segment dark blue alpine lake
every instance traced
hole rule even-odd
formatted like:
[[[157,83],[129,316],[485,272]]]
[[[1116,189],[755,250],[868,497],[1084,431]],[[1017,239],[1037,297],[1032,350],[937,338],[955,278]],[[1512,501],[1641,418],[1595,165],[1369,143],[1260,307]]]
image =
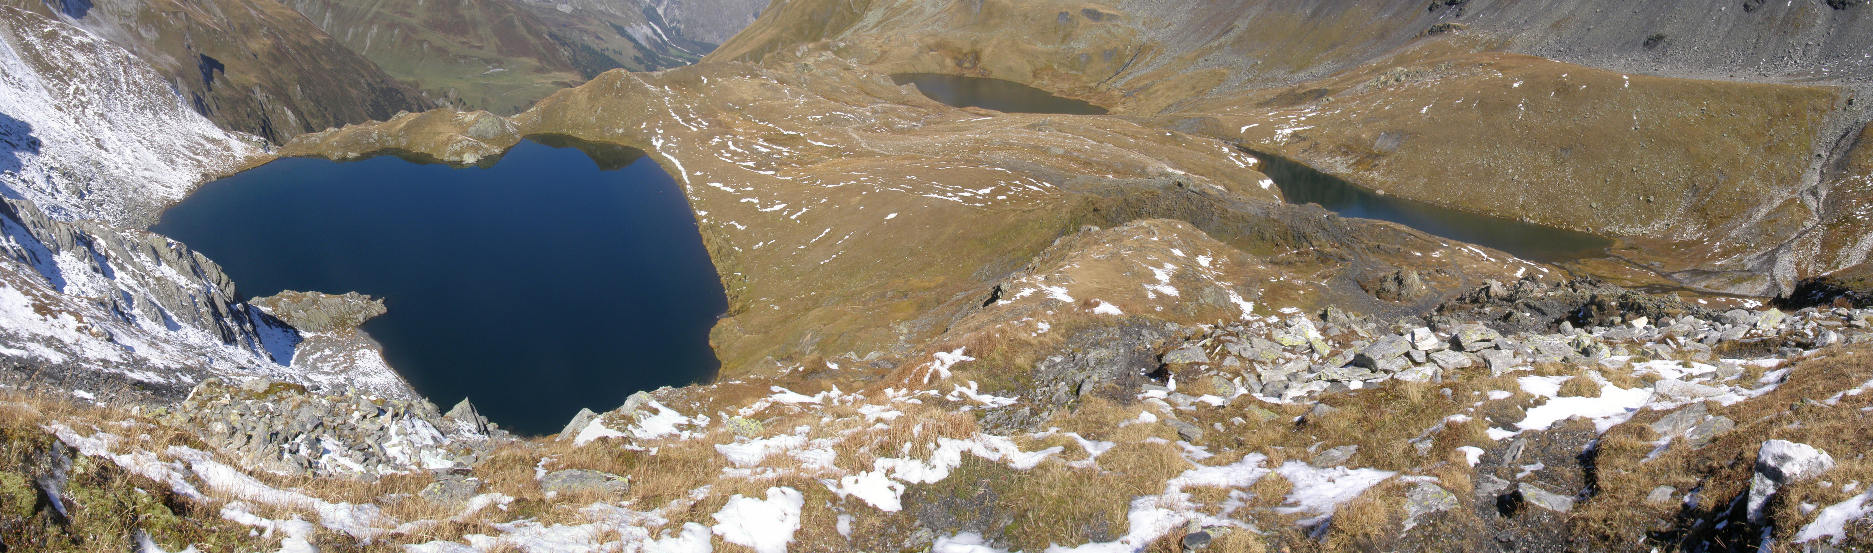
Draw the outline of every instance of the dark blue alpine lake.
[[[686,199],[672,179],[642,153],[614,148],[587,153],[527,141],[487,168],[458,168],[385,157],[342,163],[318,159],[284,159],[208,184],[166,212],[153,230],[186,243],[220,263],[247,297],[261,297],[285,290],[356,291],[384,298],[389,312],[363,326],[382,345],[389,363],[419,391],[444,408],[467,396],[492,420],[520,434],[555,433],[582,406],[601,412],[617,407],[631,392],[710,379],[719,365],[706,339],[727,304],[723,288],[705,250]]]

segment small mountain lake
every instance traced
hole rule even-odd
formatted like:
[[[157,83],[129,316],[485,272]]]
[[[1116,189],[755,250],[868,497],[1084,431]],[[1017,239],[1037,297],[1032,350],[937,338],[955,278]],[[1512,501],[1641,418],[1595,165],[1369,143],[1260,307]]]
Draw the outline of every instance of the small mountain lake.
[[[444,409],[467,396],[493,421],[518,434],[556,433],[582,406],[601,412],[616,408],[632,392],[708,380],[719,367],[707,336],[728,303],[683,193],[668,175],[641,152],[613,147],[590,156],[578,149],[526,141],[486,168],[454,168],[385,156],[349,162],[299,158],[282,159],[206,185],[167,212],[152,230],[188,244],[220,263],[248,298],[287,290],[365,293],[384,299],[389,312],[362,327],[382,345],[388,362],[417,389]]]
[[[1107,113],[1106,109],[1083,101],[1060,97],[1043,90],[1007,80],[928,73],[907,73],[891,75],[897,85],[912,84],[924,95],[938,102],[957,107],[977,107],[1009,113],[1039,113],[1089,115],[1102,115]]]
[[[1437,236],[1494,248],[1525,259],[1551,263],[1603,256],[1613,244],[1611,240],[1590,234],[1446,208],[1420,202],[1375,193],[1300,163],[1274,155],[1250,151],[1261,163],[1259,170],[1273,180],[1289,203],[1317,204],[1344,217],[1375,219],[1397,223]]]

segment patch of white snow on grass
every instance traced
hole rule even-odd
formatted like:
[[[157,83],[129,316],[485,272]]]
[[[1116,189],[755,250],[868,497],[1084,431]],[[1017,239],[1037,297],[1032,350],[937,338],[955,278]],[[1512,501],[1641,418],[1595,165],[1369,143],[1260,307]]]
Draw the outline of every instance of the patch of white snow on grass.
[[[574,440],[574,446],[581,446],[599,439],[607,438],[626,437],[625,433],[610,428],[604,425],[602,420],[595,418],[578,433]]]
[[[976,360],[964,354],[965,348],[960,347],[948,352],[938,352],[933,355],[933,360],[929,366],[929,370],[925,375],[924,382],[928,383],[935,375],[939,380],[950,378],[950,369],[960,362]]]
[[[1521,388],[1530,394],[1547,398],[1546,402],[1527,411],[1524,419],[1516,425],[1522,430],[1546,430],[1556,423],[1574,417],[1583,417],[1591,420],[1595,423],[1597,431],[1603,432],[1626,420],[1652,398],[1651,390],[1643,388],[1625,389],[1601,381],[1601,397],[1559,397],[1560,384],[1566,377],[1525,376],[1518,379]]]
[[[855,497],[884,512],[896,512],[902,509],[901,496],[905,489],[905,485],[887,477],[882,469],[842,477],[836,487],[828,486],[834,493],[843,498],[848,496]]]
[[[788,451],[803,446],[806,440],[803,436],[787,434],[772,437],[725,444],[718,444],[714,446],[716,450],[736,466],[745,467],[757,466],[769,455]]]
[[[690,522],[684,524],[681,532],[676,536],[646,541],[642,549],[643,553],[712,553],[713,547],[710,541],[710,529],[697,523]]]
[[[1800,530],[1794,538],[1794,543],[1802,543],[1825,537],[1834,543],[1846,535],[1845,526],[1847,522],[1873,516],[1873,491],[1869,491],[1822,509],[1816,514],[1814,520]]]
[[[787,487],[774,487],[767,490],[765,499],[755,499],[736,494],[717,512],[711,515],[716,522],[710,529],[726,542],[748,547],[759,553],[785,553],[795,533],[800,527],[800,513],[805,501],[800,491]]]
[[[1357,497],[1368,489],[1394,476],[1394,472],[1373,469],[1317,468],[1300,461],[1290,461],[1275,470],[1293,484],[1293,491],[1287,496],[1285,505],[1277,508],[1277,512],[1284,514],[1311,513],[1317,516],[1299,520],[1300,525],[1313,526],[1331,517],[1338,506]]]
[[[1473,446],[1462,446],[1455,449],[1465,454],[1467,464],[1473,468],[1480,460],[1481,456],[1485,453],[1483,449]]]

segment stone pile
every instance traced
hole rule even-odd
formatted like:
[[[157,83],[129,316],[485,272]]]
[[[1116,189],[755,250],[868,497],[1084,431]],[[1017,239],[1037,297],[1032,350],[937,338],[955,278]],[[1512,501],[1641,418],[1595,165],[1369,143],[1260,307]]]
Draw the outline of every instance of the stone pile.
[[[309,392],[303,386],[257,379],[236,386],[214,378],[201,383],[167,418],[179,426],[196,429],[198,438],[251,466],[279,472],[321,475],[361,476],[466,467],[493,446],[491,438],[502,435],[465,400],[445,415],[428,401],[378,398],[359,394],[328,395]]]
[[[1387,324],[1330,308],[1312,317],[1290,309],[1283,316],[1210,327],[1199,335],[1171,346],[1160,360],[1169,375],[1212,374],[1217,384],[1272,399],[1297,400],[1323,391],[1353,389],[1388,380],[1438,383],[1460,371],[1487,370],[1493,375],[1553,363],[1611,369],[1646,360],[1674,360],[1717,364],[1722,372],[1740,371],[1729,359],[1794,356],[1805,350],[1849,342],[1873,341],[1873,332],[1868,332],[1873,310],[1842,307],[1808,307],[1789,314],[1775,308],[1691,314],[1654,320],[1643,315],[1626,318],[1598,314],[1599,320],[1616,324],[1578,328],[1564,318],[1543,332],[1507,332],[1482,322],[1454,323],[1442,316]]]

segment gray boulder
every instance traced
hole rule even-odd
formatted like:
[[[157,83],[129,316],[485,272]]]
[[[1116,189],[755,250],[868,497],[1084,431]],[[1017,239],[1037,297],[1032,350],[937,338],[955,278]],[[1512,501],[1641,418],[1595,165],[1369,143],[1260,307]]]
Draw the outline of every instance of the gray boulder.
[[[1360,350],[1355,356],[1354,363],[1368,368],[1377,368],[1383,362],[1400,358],[1411,350],[1411,344],[1405,337],[1393,335],[1384,337]]]
[[[1409,334],[1409,339],[1414,349],[1428,352],[1442,350],[1448,347],[1447,343],[1443,340],[1439,338],[1437,334],[1428,328],[1422,327],[1412,328]]]
[[[1434,484],[1427,482],[1419,482],[1406,492],[1404,530],[1410,530],[1419,524],[1424,518],[1437,513],[1453,510],[1459,506],[1458,498],[1450,492]]]
[[[1188,442],[1200,442],[1205,435],[1203,429],[1189,422],[1174,419],[1168,422],[1176,431],[1181,439]]]
[[[1483,325],[1471,323],[1459,327],[1454,338],[1455,343],[1462,351],[1471,352],[1478,352],[1489,349],[1496,348],[1503,339],[1500,333]]]
[[[1493,374],[1499,375],[1518,365],[1519,361],[1513,352],[1492,349],[1490,350],[1483,350],[1480,354],[1483,358],[1487,366]]]
[[[1733,309],[1722,314],[1722,319],[1725,324],[1735,326],[1747,326],[1755,324],[1757,319],[1756,315],[1748,311],[1741,309]]]
[[[571,439],[590,424],[591,421],[597,417],[596,413],[587,408],[581,408],[560,432],[557,437],[559,439]]]
[[[622,496],[629,490],[629,480],[625,477],[598,471],[582,469],[559,470],[546,474],[541,480],[541,490],[549,494],[595,494],[611,496]]]
[[[1676,436],[1688,431],[1708,417],[1708,408],[1704,403],[1698,402],[1684,407],[1666,415],[1650,425],[1651,429],[1661,436]]]
[[[1575,349],[1569,345],[1565,339],[1559,336],[1530,336],[1526,343],[1533,352],[1536,359],[1540,361],[1551,362],[1559,361],[1568,356],[1576,353]]]
[[[1734,429],[1736,425],[1733,420],[1722,416],[1714,416],[1696,425],[1684,434],[1688,444],[1694,448],[1701,448],[1708,445],[1718,437]]]
[[[1713,398],[1722,395],[1725,391],[1711,386],[1668,379],[1658,381],[1654,386],[1654,393],[1664,398],[1679,401]]]
[[[1759,523],[1764,521],[1764,508],[1780,486],[1817,476],[1833,468],[1835,463],[1830,454],[1808,445],[1776,439],[1763,442],[1759,450],[1748,499],[1748,511],[1750,522]]]
[[[1208,356],[1204,350],[1196,344],[1190,343],[1163,355],[1161,362],[1166,365],[1195,364],[1206,364],[1210,361]]]
[[[1180,541],[1180,544],[1184,550],[1191,551],[1203,549],[1210,545],[1214,539],[1207,531],[1200,530],[1186,534]]]
[[[1479,474],[1473,485],[1475,495],[1480,498],[1493,499],[1508,490],[1513,484],[1505,479],[1489,474]]]
[[[490,421],[481,415],[468,399],[464,398],[444,415],[444,418],[457,422],[469,430],[478,433],[487,433]]]
[[[1283,352],[1281,346],[1264,338],[1251,336],[1246,342],[1230,343],[1226,347],[1231,354],[1250,360],[1266,364],[1279,360]]]
[[[1574,506],[1574,498],[1551,492],[1531,483],[1523,482],[1518,485],[1517,489],[1528,504],[1552,511],[1563,513],[1569,512]]]
[[[1447,350],[1433,351],[1429,356],[1431,361],[1446,371],[1467,368],[1473,365],[1473,361],[1467,356],[1459,352]]]
[[[1321,467],[1333,467],[1343,465],[1357,453],[1358,445],[1344,445],[1322,451],[1315,455],[1312,464]]]
[[[433,503],[440,505],[457,505],[465,502],[476,494],[481,488],[481,480],[473,478],[451,475],[444,475],[420,490],[418,496]]]

